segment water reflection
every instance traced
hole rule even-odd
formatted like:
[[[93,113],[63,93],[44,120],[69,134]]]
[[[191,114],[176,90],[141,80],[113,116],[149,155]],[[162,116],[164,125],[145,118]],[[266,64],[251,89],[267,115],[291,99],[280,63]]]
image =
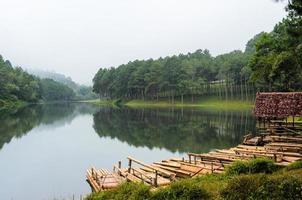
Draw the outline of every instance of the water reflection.
[[[56,199],[67,199],[75,194],[78,198],[81,194],[86,194],[91,191],[85,180],[85,171],[90,165],[111,169],[116,162],[125,158],[130,155],[146,162],[151,162],[172,157],[182,157],[184,152],[206,152],[214,148],[224,148],[233,146],[239,143],[244,135],[248,130],[253,131],[255,126],[255,122],[249,111],[235,112],[213,112],[197,109],[140,109],[100,107],[87,104],[49,104],[45,105],[34,105],[10,112],[0,112],[0,189],[0,199]]]
[[[117,139],[130,145],[137,147],[147,147],[151,149],[155,147],[167,149],[172,152],[207,152],[215,148],[225,148],[233,146],[241,142],[242,138],[246,133],[255,131],[255,121],[250,112],[251,111],[220,111],[216,112],[199,109],[138,109],[124,108],[98,107],[86,104],[49,104],[45,105],[33,105],[14,111],[0,113],[0,119],[1,123],[0,130],[0,150],[5,143],[9,143],[13,137],[19,138],[37,126],[41,129],[45,128],[49,128],[53,129],[69,123],[78,115],[88,114],[93,116],[93,128],[100,137],[107,137]]]
[[[94,114],[94,128],[100,137],[105,137],[116,138],[121,141],[125,142],[136,147],[147,147],[151,149],[155,147],[164,148],[173,152],[207,152],[214,148],[225,148],[233,146],[241,142],[242,138],[246,133],[255,131],[255,121],[251,114],[251,111],[231,112],[222,111],[218,112],[209,111],[198,109],[135,109],[125,108],[121,109],[101,108],[98,112]]]
[[[71,122],[78,114],[92,114],[97,111],[95,106],[84,104],[72,104],[68,103],[64,104],[61,103],[58,104],[32,105],[15,110],[8,111],[4,111],[0,112],[0,120],[1,124],[0,129],[0,149],[2,149],[3,145],[10,142],[13,137],[19,138],[28,133],[29,131],[38,126],[42,126],[39,128],[48,128],[42,125],[51,125],[50,128],[59,127]]]

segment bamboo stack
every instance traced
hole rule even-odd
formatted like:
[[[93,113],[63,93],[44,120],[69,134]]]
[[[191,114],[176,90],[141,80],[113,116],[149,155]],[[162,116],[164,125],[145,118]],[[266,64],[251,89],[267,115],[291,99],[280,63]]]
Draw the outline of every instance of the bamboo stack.
[[[113,172],[111,173],[103,169],[97,170],[93,167],[87,171],[87,180],[93,191],[99,191],[111,189],[116,187],[124,181],[137,182],[141,182],[152,187],[158,187],[167,185],[179,179],[194,177],[200,175],[214,173],[222,173],[226,166],[237,160],[247,160],[260,157],[271,159],[278,165],[285,166],[291,163],[302,159],[302,135],[270,135],[268,134],[261,137],[262,144],[253,145],[242,144],[229,149],[214,150],[208,153],[197,154],[195,153],[188,153],[188,158],[186,159],[173,158],[152,163],[153,164],[147,164],[128,156],[129,163],[127,168],[122,168],[120,161],[118,166],[114,166]],[[258,141],[260,136],[255,137],[248,136],[243,142]]]

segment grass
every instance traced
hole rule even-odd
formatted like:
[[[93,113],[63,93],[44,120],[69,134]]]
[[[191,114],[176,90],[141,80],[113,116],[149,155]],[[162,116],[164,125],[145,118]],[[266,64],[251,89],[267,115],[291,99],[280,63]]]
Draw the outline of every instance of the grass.
[[[170,106],[177,107],[190,107],[203,108],[207,108],[217,110],[241,110],[245,109],[247,110],[252,108],[253,107],[253,103],[252,102],[236,100],[228,100],[230,101],[216,99],[214,98],[205,98],[207,99],[202,99],[195,102],[186,101],[183,103],[180,101],[176,101],[172,104],[170,101],[164,100],[157,101],[153,101],[145,100],[147,101],[139,100],[132,100],[125,103],[126,106],[133,107],[172,107]]]
[[[104,100],[97,99],[93,100],[79,101],[81,102],[90,103],[100,105],[114,105],[125,106],[135,108],[150,108],[154,107],[154,108],[177,107],[181,108],[186,107],[190,107],[206,109],[217,110],[250,110],[253,106],[253,102],[248,101],[234,100],[220,100],[216,98],[213,98],[207,97],[205,98],[200,98],[193,102],[189,100],[184,100],[186,101],[182,102],[179,100],[175,100],[174,103],[166,99],[158,100],[160,101],[152,100],[123,100],[119,99],[109,100],[104,99]]]
[[[97,105],[112,105],[114,104],[114,100],[104,100],[106,99],[102,100],[98,99],[95,99],[91,100],[82,100],[77,102],[88,103],[89,103]]]
[[[262,173],[267,171],[265,170],[257,170],[253,172],[246,172],[242,174],[230,174],[226,173],[220,174],[213,174],[205,175],[194,178],[180,180],[171,184],[171,185],[154,190],[145,185],[137,183],[125,183],[112,190],[98,193],[94,193],[88,196],[85,200],[103,200],[107,199],[118,200],[130,200],[134,199],[155,200],[200,200],[204,199],[215,200],[229,199],[227,200],[248,199],[258,200],[267,199],[302,199],[302,167],[299,162],[298,164],[292,164],[296,166],[290,169],[288,168],[283,168],[273,172],[269,170],[268,173]],[[257,159],[247,164],[257,169],[262,166],[266,166],[272,167],[270,161]]]
[[[257,158],[255,159],[254,159],[246,161],[236,161],[226,168],[226,174],[229,175],[236,175],[252,173],[251,174],[259,173],[263,173],[270,174],[278,170],[278,166],[276,166],[272,160],[265,158]]]
[[[132,107],[172,107],[170,106],[177,107],[189,107],[204,108],[214,110],[234,110],[251,109],[253,105],[251,102],[248,102],[236,100],[232,100],[228,101],[213,99],[205,99],[207,100],[202,100],[195,102],[184,102],[184,103],[177,101],[172,104],[171,102],[167,101],[150,101],[136,100],[132,100],[124,104],[127,106]]]

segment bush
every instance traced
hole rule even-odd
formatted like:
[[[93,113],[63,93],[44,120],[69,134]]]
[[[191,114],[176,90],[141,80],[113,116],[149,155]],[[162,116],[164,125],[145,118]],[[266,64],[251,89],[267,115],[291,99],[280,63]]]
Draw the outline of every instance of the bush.
[[[285,199],[290,200],[295,200],[302,199],[302,181],[292,176],[279,176],[275,177],[269,178],[253,193],[252,192],[251,199],[259,200],[262,199],[270,199],[281,200]]]
[[[236,161],[231,164],[231,165],[227,167],[226,172],[227,175],[234,175],[245,174],[249,172],[248,162],[240,161]]]
[[[251,173],[251,174],[258,173],[271,173],[277,171],[278,167],[276,166],[272,160],[263,158],[258,158],[247,161],[236,161],[229,166],[227,167],[226,172],[227,175],[235,175]]]
[[[273,175],[269,176],[261,174],[255,175],[246,175],[237,177],[230,180],[225,188],[220,193],[222,198],[230,200],[252,199],[255,200],[263,200],[268,199],[281,200],[285,199],[290,200],[295,200],[302,199],[302,180],[297,178],[293,176],[281,175]]]
[[[150,187],[147,186],[143,184],[131,183],[125,183],[112,190],[107,191],[99,193],[100,194],[93,194],[88,197],[87,196],[87,200],[106,200],[110,199],[115,200],[143,200],[150,199],[151,196]]]
[[[152,197],[152,200],[198,200],[209,199],[209,195],[207,191],[202,188],[197,182],[190,180],[183,180],[174,183],[167,187],[156,191]]]
[[[276,166],[272,160],[264,158],[258,158],[256,159],[251,160],[248,162],[249,172],[252,173],[271,173],[277,171],[278,167]]]
[[[290,170],[298,169],[302,169],[302,160],[298,161],[296,161],[287,166],[285,169],[289,171]]]
[[[253,194],[261,184],[264,178],[264,175],[257,175],[259,176],[251,175],[244,175],[240,176],[237,176],[229,181],[226,187],[221,190],[220,194],[224,199],[233,200],[243,200],[248,199],[248,198],[252,192]]]

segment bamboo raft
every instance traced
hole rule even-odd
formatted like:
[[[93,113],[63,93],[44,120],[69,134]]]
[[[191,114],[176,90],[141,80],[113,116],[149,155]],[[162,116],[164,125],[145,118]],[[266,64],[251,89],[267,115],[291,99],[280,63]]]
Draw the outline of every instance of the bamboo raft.
[[[247,160],[260,157],[272,159],[277,165],[286,166],[291,163],[302,159],[302,135],[293,134],[289,131],[281,135],[279,134],[269,134],[269,130],[268,133],[260,136],[252,137],[248,135],[245,137],[243,143],[235,147],[228,149],[217,149],[207,153],[195,154],[197,153],[187,153],[187,158],[172,158],[148,164],[131,157],[128,157],[128,165],[126,168],[122,168],[121,162],[114,166],[112,172],[109,172],[105,169],[101,169],[97,170],[93,167],[87,170],[86,178],[91,187],[93,192],[111,189],[116,187],[120,184],[127,181],[134,182],[141,182],[152,187],[156,187],[165,186],[179,179],[190,178],[205,174],[218,173],[222,173],[226,166],[237,160]]]

